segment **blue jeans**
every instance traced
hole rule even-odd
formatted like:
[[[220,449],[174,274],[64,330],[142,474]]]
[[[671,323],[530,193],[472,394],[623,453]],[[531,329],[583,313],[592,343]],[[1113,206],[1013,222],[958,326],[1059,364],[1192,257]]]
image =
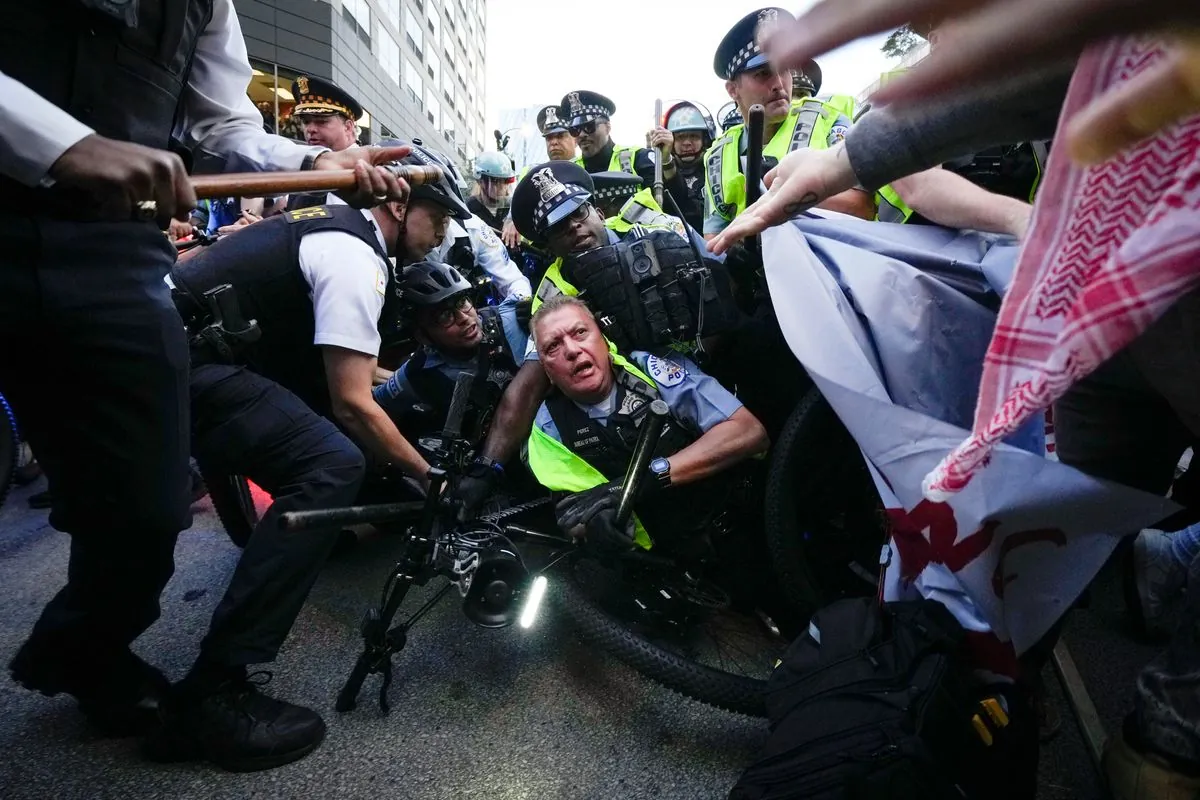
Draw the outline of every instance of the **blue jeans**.
[[[1200,523],[1196,523],[1171,535],[1171,543],[1172,555],[1181,566],[1189,568],[1200,555]]]

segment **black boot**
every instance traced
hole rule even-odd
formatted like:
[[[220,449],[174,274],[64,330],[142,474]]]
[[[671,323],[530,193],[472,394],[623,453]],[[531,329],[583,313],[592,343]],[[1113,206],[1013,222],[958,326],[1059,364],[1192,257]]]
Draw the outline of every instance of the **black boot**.
[[[310,709],[268,697],[259,688],[270,680],[270,673],[259,671],[247,677],[244,668],[210,669],[204,671],[196,670],[173,689],[164,709],[162,728],[144,741],[143,752],[151,760],[163,762],[205,760],[231,772],[249,772],[275,768],[303,758],[316,749],[324,738],[326,727],[320,716]]]
[[[51,647],[32,639],[25,643],[9,665],[13,680],[26,688],[51,697],[63,692],[73,695],[90,724],[102,735],[117,737],[143,735],[156,727],[159,721],[159,705],[171,687],[163,674],[124,647],[108,656]]]

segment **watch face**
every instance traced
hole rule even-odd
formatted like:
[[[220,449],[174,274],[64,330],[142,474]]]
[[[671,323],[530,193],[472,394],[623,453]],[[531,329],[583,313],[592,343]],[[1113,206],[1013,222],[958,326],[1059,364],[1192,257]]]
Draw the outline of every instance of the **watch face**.
[[[656,458],[651,462],[650,467],[651,471],[657,474],[663,474],[669,470],[669,462],[664,458]]]

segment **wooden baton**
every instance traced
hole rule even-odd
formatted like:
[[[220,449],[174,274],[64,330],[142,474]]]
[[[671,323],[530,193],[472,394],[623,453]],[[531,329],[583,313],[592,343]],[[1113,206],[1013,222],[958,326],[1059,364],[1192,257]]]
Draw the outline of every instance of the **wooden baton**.
[[[354,189],[356,182],[354,170],[313,170],[282,172],[267,172],[233,173],[197,176],[191,178],[194,191],[199,199],[233,197],[254,197],[313,192],[332,192]],[[410,185],[430,184],[443,178],[441,167],[429,165],[391,165],[386,168]]]

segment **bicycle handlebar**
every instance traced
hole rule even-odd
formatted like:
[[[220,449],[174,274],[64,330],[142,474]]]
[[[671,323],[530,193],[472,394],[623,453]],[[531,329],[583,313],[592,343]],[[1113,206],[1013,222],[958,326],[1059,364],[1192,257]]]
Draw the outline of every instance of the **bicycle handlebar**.
[[[669,412],[667,404],[659,398],[651,402],[647,418],[643,421],[627,473],[624,479],[615,522],[618,529],[623,528],[633,513],[633,508],[639,487],[651,460]]]

